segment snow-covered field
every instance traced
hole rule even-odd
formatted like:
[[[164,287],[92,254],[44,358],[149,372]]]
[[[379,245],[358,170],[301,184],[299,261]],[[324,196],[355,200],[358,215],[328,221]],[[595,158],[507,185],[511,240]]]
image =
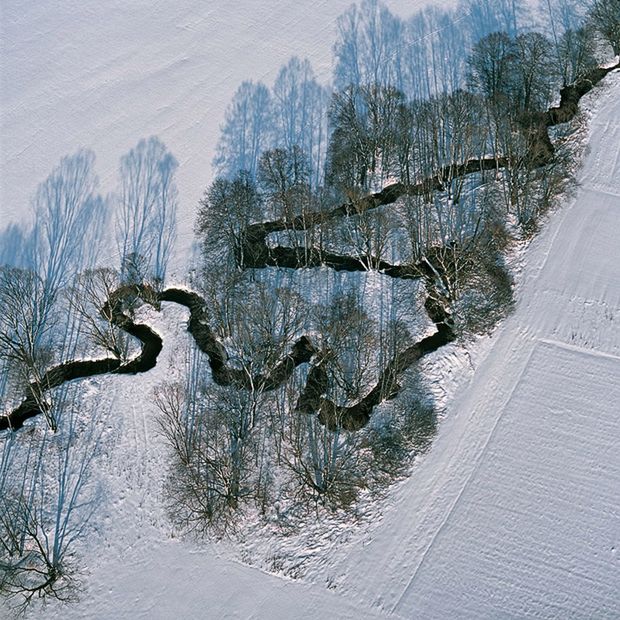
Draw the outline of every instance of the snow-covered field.
[[[0,10],[0,228],[13,221],[30,220],[30,200],[38,186],[62,157],[85,147],[95,151],[102,194],[116,190],[119,159],[141,139],[154,135],[163,140],[180,163],[177,178],[180,199],[178,257],[185,257],[193,237],[192,229],[198,201],[212,177],[211,164],[227,105],[242,80],[264,81],[270,87],[282,65],[295,55],[310,60],[318,80],[326,84],[332,73],[332,45],[336,37],[336,19],[353,0],[311,0],[259,2],[255,0],[181,0],[176,2],[136,0],[38,0],[34,2],[3,0]],[[406,17],[433,0],[387,0],[387,7]],[[180,273],[185,266],[176,261]]]
[[[106,494],[97,522],[100,533],[79,548],[85,570],[79,603],[33,610],[32,617],[69,618],[417,618],[620,618],[620,454],[616,445],[620,432],[620,81],[617,71],[588,97],[592,110],[590,145],[577,194],[556,213],[525,254],[516,311],[491,338],[480,344],[480,359],[468,385],[452,398],[431,451],[415,466],[412,476],[395,488],[382,520],[336,550],[311,573],[312,583],[297,582],[261,572],[231,559],[223,546],[203,547],[173,537],[161,504],[166,457],[153,425],[154,406],[144,404],[155,385],[174,374],[185,351],[185,312],[172,304],[146,318],[164,336],[164,350],[157,367],[141,377],[105,377],[85,382],[84,407],[97,406],[105,423],[107,452],[97,465]],[[209,168],[225,106],[243,78],[271,80],[290,55],[308,56],[321,79],[329,75],[335,18],[350,1],[280,2],[52,2],[20,3],[10,0],[2,3],[1,223],[25,218],[30,195],[61,156],[83,146],[95,149],[104,190],[112,190],[118,158],[143,136],[159,134],[180,161],[181,243],[189,243],[194,205],[211,174]],[[387,2],[394,11],[407,15],[416,2]]]

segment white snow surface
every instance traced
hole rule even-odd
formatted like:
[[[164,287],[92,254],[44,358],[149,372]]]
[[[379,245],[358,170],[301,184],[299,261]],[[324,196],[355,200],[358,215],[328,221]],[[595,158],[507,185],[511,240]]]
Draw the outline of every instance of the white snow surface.
[[[164,349],[156,368],[140,377],[113,376],[84,380],[84,409],[99,406],[107,426],[107,453],[99,459],[97,476],[106,492],[96,535],[78,548],[84,570],[82,599],[75,605],[32,609],[30,617],[79,619],[256,618],[620,618],[620,360],[620,73],[615,71],[591,97],[590,151],[580,172],[581,188],[551,219],[525,253],[515,313],[479,349],[475,371],[449,402],[432,449],[415,466],[411,476],[392,490],[382,518],[322,560],[303,583],[281,578],[238,563],[223,545],[203,546],[174,537],[161,504],[166,454],[153,426],[152,387],[175,375],[190,339],[184,331],[187,311],[167,303],[161,315],[151,310],[144,318],[164,336]],[[24,218],[30,194],[61,156],[85,145],[96,150],[103,187],[111,190],[118,158],[145,135],[159,134],[180,160],[179,180],[186,239],[191,227],[191,211],[209,176],[209,166],[225,106],[242,78],[271,80],[291,54],[308,55],[321,78],[328,75],[335,18],[350,2],[129,2],[15,2],[2,2],[1,222]],[[414,3],[388,2],[389,7],[406,15]]]

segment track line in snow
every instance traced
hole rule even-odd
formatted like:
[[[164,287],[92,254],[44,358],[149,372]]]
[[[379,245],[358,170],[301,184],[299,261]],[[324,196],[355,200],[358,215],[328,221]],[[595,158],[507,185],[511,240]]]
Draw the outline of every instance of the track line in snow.
[[[540,338],[539,342],[570,351],[581,354],[620,361],[620,357],[612,354],[593,349],[586,348],[556,340],[545,338]]]
[[[606,196],[617,197],[615,198],[620,198],[620,194],[600,187],[598,186],[592,185],[585,183],[581,187],[589,192]]]

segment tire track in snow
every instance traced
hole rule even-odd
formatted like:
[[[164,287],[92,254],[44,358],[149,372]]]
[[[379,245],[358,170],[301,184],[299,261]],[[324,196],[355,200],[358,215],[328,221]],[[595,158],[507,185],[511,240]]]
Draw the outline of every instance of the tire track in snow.
[[[595,349],[592,349],[570,344],[565,342],[546,338],[542,338],[538,341],[546,344],[562,349],[593,357],[611,359],[620,361],[620,356],[618,356]]]

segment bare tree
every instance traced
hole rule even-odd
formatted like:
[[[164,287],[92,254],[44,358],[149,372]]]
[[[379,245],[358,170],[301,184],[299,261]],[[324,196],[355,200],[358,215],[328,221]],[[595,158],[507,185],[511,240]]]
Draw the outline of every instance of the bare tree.
[[[307,156],[300,147],[295,146],[291,149],[274,149],[264,152],[259,161],[258,181],[264,198],[263,203],[267,215],[274,219],[283,218],[290,222],[296,216],[308,211],[313,201],[313,195],[310,183],[311,177],[311,172]],[[298,237],[292,230],[289,239],[289,245],[297,245]]]
[[[527,114],[544,111],[550,103],[553,81],[553,67],[551,59],[552,45],[542,34],[534,32],[517,35],[515,42],[515,50],[516,76],[515,93],[518,98],[519,112]]]
[[[407,140],[405,127],[402,121],[407,119],[407,108],[403,94],[394,89],[371,85],[372,86],[351,87],[333,96],[330,111],[330,120],[332,131],[328,156],[328,170],[327,181],[348,197],[353,199],[369,191],[380,191],[388,178],[399,172],[402,166],[402,153],[401,140]]]
[[[0,581],[5,593],[19,609],[25,609],[33,599],[51,597],[68,600],[76,595],[73,586],[76,576],[74,562],[75,543],[85,536],[100,497],[97,487],[89,487],[88,483],[94,461],[99,451],[100,432],[90,419],[88,428],[78,422],[75,404],[76,391],[57,406],[65,408],[60,432],[53,434],[48,430],[20,436],[21,459],[14,453],[8,465],[9,476],[0,503],[1,523],[3,544],[0,548]],[[5,439],[4,450],[18,439]]]
[[[329,306],[319,306],[316,311],[316,324],[321,336],[324,366],[328,375],[328,384],[326,395],[337,404],[345,404],[362,397],[376,375],[377,335],[375,321],[369,317],[353,293],[345,295],[337,295]]]
[[[128,352],[128,335],[114,324],[114,306],[109,302],[120,286],[120,277],[117,271],[107,268],[101,267],[93,270],[88,270],[79,275],[75,283],[68,291],[69,306],[75,311],[82,321],[82,328],[88,335],[94,344],[111,353],[120,360],[126,360]]]
[[[596,54],[596,44],[593,29],[588,27],[584,27],[574,30],[570,29],[565,31],[560,38],[557,45],[557,70],[562,86],[570,85],[586,75],[598,64]]]
[[[371,210],[347,218],[345,223],[340,228],[340,247],[350,248],[354,255],[361,259],[366,269],[371,270],[379,270],[381,263],[385,258],[389,245],[390,234],[393,224],[384,210]]]
[[[360,471],[359,440],[352,434],[339,429],[333,431],[321,424],[316,416],[304,414],[290,418],[290,443],[283,455],[283,464],[293,475],[293,495],[297,501],[304,503],[310,501],[333,509],[350,506],[365,483],[364,477]]]
[[[199,211],[196,224],[196,231],[202,242],[203,256],[209,265],[226,264],[230,267],[236,264],[243,266],[245,262],[244,254],[246,247],[244,234],[248,225],[259,220],[262,214],[262,200],[255,183],[249,173],[243,171],[231,180],[221,177],[216,178],[206,191],[199,204]]]
[[[429,207],[424,197],[420,195],[406,196],[402,202],[399,210],[396,215],[405,231],[407,242],[407,249],[404,254],[408,262],[415,263],[419,261],[433,243],[435,238],[435,225],[432,211]]]
[[[158,421],[161,432],[172,450],[173,462],[169,483],[171,501],[169,507],[173,521],[190,530],[222,532],[234,526],[236,511],[240,510],[242,500],[255,497],[253,461],[256,451],[256,429],[258,401],[254,392],[213,386],[206,392],[197,382],[198,389],[189,386],[165,385],[156,389],[155,402],[161,413]]]
[[[55,429],[57,423],[43,395],[46,388],[43,384],[44,373],[52,358],[51,336],[55,324],[52,311],[56,296],[51,296],[43,280],[31,271],[16,268],[0,267],[0,356],[7,362],[9,370],[17,381],[18,389],[34,400],[45,414],[50,428]]]
[[[487,98],[495,115],[499,116],[508,109],[513,109],[515,98],[515,73],[516,51],[513,39],[504,32],[495,32],[477,41],[468,60],[469,70],[469,81],[473,90],[482,94]]]

